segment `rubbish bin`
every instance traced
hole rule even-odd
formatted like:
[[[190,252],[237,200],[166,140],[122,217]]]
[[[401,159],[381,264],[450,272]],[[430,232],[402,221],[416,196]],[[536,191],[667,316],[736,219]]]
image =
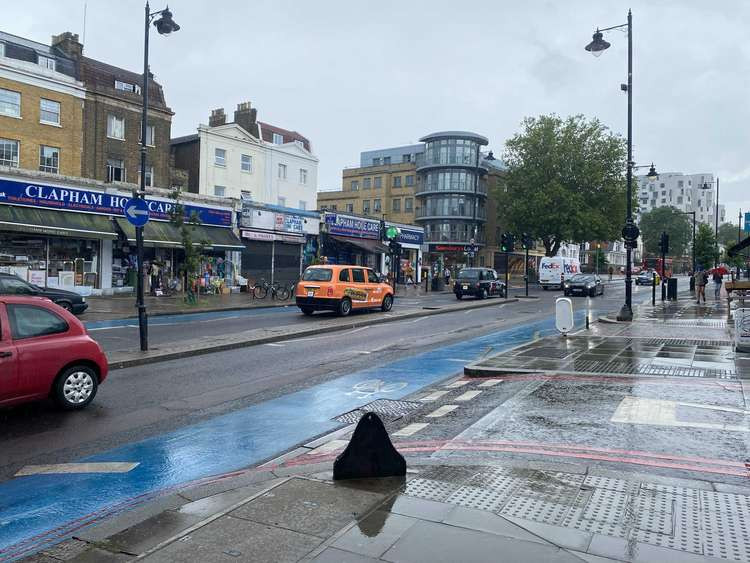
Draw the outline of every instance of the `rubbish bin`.
[[[432,279],[431,285],[431,289],[433,292],[436,291],[440,291],[444,288],[444,283],[442,279],[438,276],[434,276]]]
[[[668,278],[667,283],[667,300],[677,300],[677,278]]]
[[[738,308],[734,310],[735,328],[735,347],[736,351],[745,352],[750,352],[750,308]]]

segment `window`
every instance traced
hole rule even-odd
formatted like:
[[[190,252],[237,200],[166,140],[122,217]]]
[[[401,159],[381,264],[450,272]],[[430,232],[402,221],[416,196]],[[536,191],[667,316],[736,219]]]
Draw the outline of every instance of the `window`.
[[[371,187],[371,178],[365,178],[363,181],[363,188],[366,189],[370,189]]]
[[[414,181],[414,177],[413,175],[409,175],[407,176],[406,177],[406,182],[405,180],[406,186],[414,186],[415,182]]]
[[[352,203],[347,203],[346,206],[346,211],[350,213],[353,213],[354,211],[354,204]]]
[[[2,289],[2,293],[17,295],[33,295],[34,292],[29,284],[22,280],[17,278],[0,278],[0,289]]]
[[[307,172],[309,172],[305,169],[300,169],[299,172],[299,183],[305,185],[303,184],[307,184]]]
[[[392,211],[398,213],[400,213],[401,209],[401,200],[400,198],[396,198],[392,200]]]
[[[286,198],[281,196],[280,195],[277,199],[277,203],[279,206],[286,207]]]
[[[299,147],[304,149],[304,145],[303,141],[296,139],[294,140],[294,144],[298,146]]]
[[[321,211],[325,211],[328,210],[328,206],[326,205],[321,205],[320,208]]]
[[[316,267],[314,268],[309,268],[304,271],[302,278],[303,281],[317,281],[326,282],[331,281],[332,277],[332,268],[326,268]]]
[[[109,113],[107,121],[107,136],[110,138],[124,140],[125,136],[125,123],[124,119]]]
[[[41,171],[53,173],[58,173],[59,169],[59,149],[54,147],[44,146],[40,146],[39,169]]]
[[[21,93],[4,89],[0,89],[0,115],[3,115],[11,117],[20,117],[21,115],[20,111],[21,97]]]
[[[374,212],[378,213],[382,212],[381,199],[375,199],[373,200]]]
[[[331,212],[332,211],[336,211],[337,210],[337,206],[336,204],[332,204],[330,207]]]
[[[302,200],[299,201],[298,209],[302,210],[306,210],[307,208],[306,201]]]
[[[402,161],[403,163],[407,163],[411,162],[411,154],[403,154],[402,157]]]
[[[666,203],[666,199],[664,198],[662,198],[661,201],[662,204],[665,204]]]
[[[349,282],[350,280],[349,269],[342,269],[340,272],[339,277],[339,281],[344,282]]]
[[[1,42],[0,43],[0,57],[4,57],[5,55],[5,44]]]
[[[378,275],[371,269],[367,269],[366,272],[368,283],[374,284],[379,283],[380,283],[380,279]]]
[[[107,159],[107,182],[126,182],[126,172],[123,160],[117,159]]]
[[[383,157],[383,164],[386,165],[390,165],[391,163],[391,157]]]
[[[405,198],[404,203],[404,208],[406,212],[412,212],[413,210],[413,198]]]
[[[351,191],[358,191],[359,189],[359,182],[356,180],[352,180],[350,184]]]
[[[355,283],[365,283],[365,279],[364,270],[357,268],[353,269],[352,270],[352,281]]]
[[[226,150],[219,148],[215,148],[215,166],[226,166]]]
[[[17,168],[19,165],[19,141],[0,138],[0,165]]]
[[[226,188],[225,186],[215,185],[214,188],[214,196],[219,197],[226,197]]]
[[[40,122],[48,124],[60,125],[60,103],[58,102],[41,98],[40,101]]]
[[[683,202],[683,196],[678,196],[677,198],[677,202],[678,204],[682,204]]]
[[[43,67],[55,71],[55,59],[46,56],[38,55],[38,64]]]
[[[155,141],[154,143],[155,135],[155,125],[147,125],[146,132],[146,146],[155,146]],[[139,142],[141,142],[142,130],[143,129],[139,128]]]
[[[147,166],[146,168],[145,181],[145,185],[148,187],[154,187],[154,170],[153,166]],[[139,167],[139,179],[140,177],[140,169]]]
[[[252,173],[252,158],[250,155],[242,154],[241,157],[241,171],[249,173]]]
[[[284,143],[284,140],[283,135],[277,133],[273,133],[273,144],[275,144],[279,145]]]
[[[287,177],[287,165],[283,164],[279,164],[278,167],[278,178],[282,179],[286,179]]]
[[[400,188],[402,185],[402,181],[401,176],[394,176],[393,179],[393,187],[396,188]]]
[[[363,214],[369,214],[370,212],[370,201],[368,200],[363,200],[362,202],[362,206]]]
[[[382,188],[382,177],[375,177],[374,180],[374,188],[377,189]]]
[[[660,183],[660,188],[664,188],[665,186],[665,184],[664,183]]]
[[[69,328],[67,322],[56,314],[46,309],[37,306],[25,305],[7,304],[7,310],[10,323],[12,338],[15,340],[67,332]]]
[[[137,85],[117,80],[115,80],[115,89],[117,90],[129,92],[139,94],[141,93],[141,89],[139,85]]]
[[[378,156],[378,158],[373,158],[372,161],[372,165],[374,166],[378,166],[381,164],[381,160]]]
[[[684,186],[684,182],[683,180],[679,180],[678,183],[678,187],[682,188]]]

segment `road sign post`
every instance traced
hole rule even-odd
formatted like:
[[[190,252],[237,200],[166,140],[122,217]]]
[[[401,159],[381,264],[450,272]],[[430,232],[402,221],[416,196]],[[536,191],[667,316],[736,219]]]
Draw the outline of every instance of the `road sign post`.
[[[141,351],[148,351],[148,331],[146,307],[144,301],[143,272],[143,228],[149,220],[149,210],[147,202],[140,197],[134,197],[127,201],[124,210],[126,219],[135,227],[136,235],[137,259],[137,278],[136,282],[137,294],[137,299],[136,306],[138,310],[140,345]]]

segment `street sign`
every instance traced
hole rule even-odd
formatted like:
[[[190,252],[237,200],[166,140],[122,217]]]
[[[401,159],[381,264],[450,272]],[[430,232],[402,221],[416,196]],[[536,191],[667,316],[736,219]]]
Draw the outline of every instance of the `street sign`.
[[[138,198],[131,198],[126,204],[124,208],[125,217],[131,224],[137,227],[142,227],[149,221],[149,210],[147,202],[145,200]]]
[[[635,241],[640,234],[638,227],[633,223],[627,223],[622,230],[622,234],[623,238],[627,241]]]
[[[385,235],[386,233],[386,238],[391,239],[395,239],[399,236],[400,232],[400,228],[393,226],[389,226],[386,230]]]
[[[746,212],[744,218],[744,231],[746,235],[750,235],[750,212]]]

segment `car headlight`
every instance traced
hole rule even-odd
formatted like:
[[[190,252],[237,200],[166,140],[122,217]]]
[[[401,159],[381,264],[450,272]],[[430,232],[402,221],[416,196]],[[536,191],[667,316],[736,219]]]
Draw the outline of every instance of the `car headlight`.
[[[82,303],[86,303],[86,299],[85,297],[81,297],[81,299]]]
[[[587,284],[587,288],[590,289],[594,287],[594,284]]]
[[[568,281],[564,282],[564,287],[570,287],[570,282],[566,282]]]

